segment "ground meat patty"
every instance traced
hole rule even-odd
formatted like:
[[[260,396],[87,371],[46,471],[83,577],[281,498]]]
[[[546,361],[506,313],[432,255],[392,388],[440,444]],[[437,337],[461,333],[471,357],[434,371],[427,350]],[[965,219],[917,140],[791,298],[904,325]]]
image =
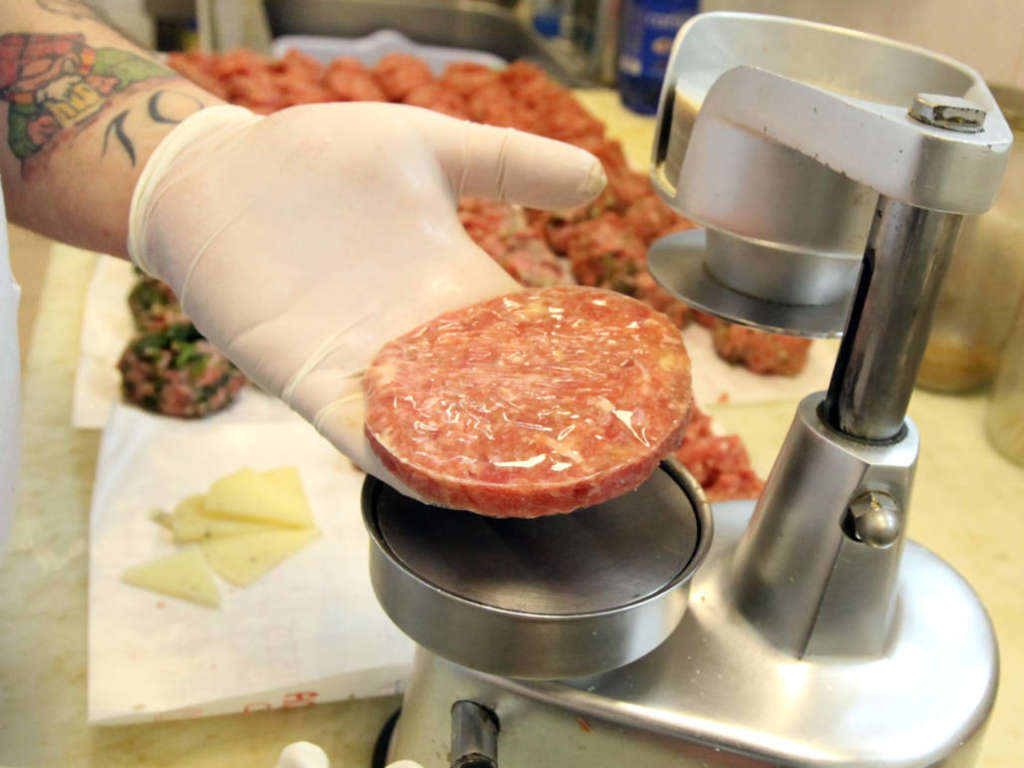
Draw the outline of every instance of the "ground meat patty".
[[[507,203],[467,197],[460,200],[458,213],[461,222],[471,238],[524,287],[540,288],[561,284],[572,284],[572,279],[564,259],[560,259],[553,253],[539,234],[539,225],[530,223],[522,208]]]
[[[436,83],[426,83],[411,90],[404,99],[403,103],[434,110],[459,119],[468,119],[465,101],[461,95]]]
[[[325,76],[324,81],[325,87],[334,99],[345,101],[388,101],[387,96],[370,73],[341,66],[336,67],[332,64]]]
[[[169,286],[158,280],[144,276],[139,279],[129,294],[128,303],[136,329],[143,333],[159,333],[174,325],[186,324],[190,322]]]
[[[439,81],[441,85],[467,98],[481,88],[499,79],[499,73],[495,70],[480,64],[469,62],[453,62],[446,67]]]
[[[731,323],[716,318],[712,327],[712,338],[716,352],[726,361],[741,364],[754,373],[794,376],[804,369],[807,359],[811,339],[769,333]]]
[[[412,91],[419,86],[432,82],[434,78],[429,67],[425,61],[411,55],[397,52],[388,54],[381,58],[374,70],[374,76],[388,98],[394,101],[401,101]]]
[[[130,342],[118,364],[122,377],[122,391],[126,401],[165,415],[187,418],[200,417],[222,409],[231,403],[246,382],[243,374],[198,333],[191,324],[173,326],[162,332],[144,335]]]
[[[498,517],[530,517],[567,512],[602,502],[640,486],[663,457],[680,446],[691,407],[690,363],[679,332],[663,315],[632,299],[608,291],[575,287],[557,287],[508,295],[447,313],[384,346],[366,374],[367,438],[384,465],[413,490],[432,503]]]

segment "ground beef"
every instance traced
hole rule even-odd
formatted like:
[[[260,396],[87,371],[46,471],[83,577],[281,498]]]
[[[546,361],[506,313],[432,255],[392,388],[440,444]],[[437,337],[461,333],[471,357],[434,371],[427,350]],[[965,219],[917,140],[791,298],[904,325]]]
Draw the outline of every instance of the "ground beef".
[[[406,96],[404,100],[406,104],[434,110],[463,120],[468,119],[467,106],[464,98],[458,93],[448,89],[437,83],[431,82],[413,88]]]
[[[325,88],[332,96],[335,101],[388,101],[387,96],[374,77],[368,71],[357,71],[331,67],[325,75]]]
[[[726,361],[743,365],[754,373],[793,376],[798,374],[805,366],[811,339],[767,333],[751,328],[735,324],[716,318],[712,327],[712,338],[717,353]]]
[[[709,329],[713,328],[718,320],[716,316],[710,314],[699,310],[694,309],[692,312],[693,317],[697,324]]]
[[[624,215],[625,225],[637,234],[648,244],[665,235],[671,230],[691,228],[693,225],[670,208],[657,195],[651,194],[634,201],[625,211]]]
[[[187,418],[200,417],[222,409],[231,403],[246,381],[242,373],[199,334],[192,324],[173,325],[162,332],[143,335],[131,341],[117,365],[122,375],[122,392],[126,401],[165,415]]]
[[[366,435],[384,465],[422,498],[435,504],[501,517],[530,517],[567,512],[613,498],[640,485],[667,454],[681,446],[691,404],[689,361],[679,332],[665,317],[641,303],[611,292],[571,286],[511,294],[443,315],[383,346],[364,377],[367,397]]]
[[[373,72],[375,79],[388,98],[393,101],[402,101],[411,92],[418,87],[433,82],[434,78],[428,65],[423,60],[409,54],[397,53],[390,53],[381,58]]]
[[[462,198],[459,207],[459,215],[461,223],[476,243],[491,256],[513,277],[525,287],[547,287],[560,284],[571,284],[572,280],[564,260],[557,257],[546,245],[542,237],[538,235],[537,226],[529,222],[522,208],[505,203],[475,198]]]
[[[468,62],[455,62],[447,65],[439,80],[441,86],[458,94],[464,98],[468,98],[481,88],[494,82],[500,78],[499,73],[495,70],[480,64]]]
[[[567,251],[575,278],[582,285],[601,287],[632,295],[636,293],[636,278],[644,269],[646,247],[642,239],[626,227],[623,219],[618,213],[606,212],[597,217],[575,225],[568,239]]]
[[[746,448],[738,435],[716,435],[712,433],[710,416],[694,407],[682,446],[675,453],[675,458],[681,462],[701,485],[711,502],[757,498],[763,489],[764,483],[753,470]]]

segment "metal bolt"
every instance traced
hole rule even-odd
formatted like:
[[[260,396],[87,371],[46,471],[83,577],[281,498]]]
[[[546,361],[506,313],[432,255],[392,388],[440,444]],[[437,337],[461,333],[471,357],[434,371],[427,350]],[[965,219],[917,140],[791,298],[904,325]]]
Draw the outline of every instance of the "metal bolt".
[[[902,524],[899,504],[890,494],[880,491],[868,491],[855,499],[849,504],[843,526],[846,533],[855,539],[875,548],[888,548],[900,539]]]
[[[982,131],[987,111],[978,104],[963,98],[938,94],[921,93],[916,96],[908,112],[910,117],[926,125],[958,132],[973,133]]]

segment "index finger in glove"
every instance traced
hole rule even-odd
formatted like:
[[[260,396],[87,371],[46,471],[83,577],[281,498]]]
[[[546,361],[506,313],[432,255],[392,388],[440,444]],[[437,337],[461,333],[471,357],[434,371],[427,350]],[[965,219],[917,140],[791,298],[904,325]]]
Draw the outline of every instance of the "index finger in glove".
[[[564,209],[581,205],[595,198],[605,186],[606,179],[601,163],[590,153],[578,147],[518,130],[461,121],[441,115],[431,115],[428,128],[432,133],[442,166],[456,195],[484,197],[541,209]]]

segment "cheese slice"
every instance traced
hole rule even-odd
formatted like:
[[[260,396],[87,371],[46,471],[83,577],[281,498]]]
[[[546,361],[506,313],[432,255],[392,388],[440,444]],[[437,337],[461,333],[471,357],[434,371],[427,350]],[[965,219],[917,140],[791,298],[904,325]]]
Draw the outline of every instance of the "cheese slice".
[[[300,475],[298,468],[294,466],[285,466],[256,473],[278,487],[284,492],[299,498],[306,499]]]
[[[289,528],[241,520],[229,519],[221,519],[189,513],[177,513],[171,516],[170,524],[172,533],[176,542],[181,543],[260,532],[271,531],[294,530]]]
[[[157,510],[150,514],[153,520],[171,532],[175,543],[187,543],[211,538],[274,530],[290,530],[292,529],[260,522],[206,516],[202,506],[203,496],[193,496],[184,500],[176,506],[173,513]]]
[[[224,579],[238,586],[246,586],[304,547],[319,535],[319,530],[308,528],[297,530],[281,530],[244,534],[205,540],[201,545],[203,553],[213,570]]]
[[[163,594],[181,598],[197,603],[215,607],[219,605],[220,597],[219,590],[201,550],[197,547],[191,547],[180,552],[130,568],[122,576],[122,580],[129,584]]]
[[[284,468],[266,473],[258,473],[250,468],[244,468],[232,474],[215,481],[203,500],[204,514],[215,517],[261,522],[296,528],[313,527],[314,520],[297,471],[293,468]]]

